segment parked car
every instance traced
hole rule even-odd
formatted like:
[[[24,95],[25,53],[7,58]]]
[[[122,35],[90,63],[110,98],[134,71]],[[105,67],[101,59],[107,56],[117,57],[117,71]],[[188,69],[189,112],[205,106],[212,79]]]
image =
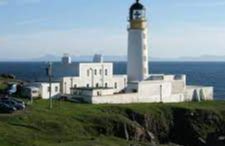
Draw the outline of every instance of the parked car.
[[[17,110],[16,107],[12,106],[9,105],[4,103],[0,102],[0,112],[3,113],[12,113],[16,111]]]
[[[0,102],[6,104],[11,105],[9,106],[13,106],[18,110],[24,110],[25,108],[26,107],[24,102],[20,100],[14,98],[10,98],[4,97],[5,98],[0,98]]]
[[[67,96],[60,96],[58,99],[62,101],[66,101],[70,98]]]
[[[12,98],[10,99],[20,104],[25,105],[25,102],[21,100],[14,98]]]

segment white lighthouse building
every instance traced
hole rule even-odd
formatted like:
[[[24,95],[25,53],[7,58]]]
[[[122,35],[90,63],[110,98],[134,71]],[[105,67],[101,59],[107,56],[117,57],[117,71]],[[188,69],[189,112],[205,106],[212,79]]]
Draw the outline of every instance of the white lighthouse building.
[[[128,50],[127,75],[113,75],[113,63],[104,62],[101,55],[96,55],[93,60],[93,62],[85,63],[79,63],[76,68],[77,76],[63,77],[61,81],[61,89],[63,94],[70,94],[72,98],[78,99],[89,103],[98,104],[116,104],[139,103],[144,103],[161,102],[165,103],[172,102],[183,102],[197,100],[197,101],[206,100],[213,100],[213,87],[195,86],[190,86],[186,84],[186,75],[176,75],[154,74],[149,74],[148,62],[149,64],[148,55],[148,26],[146,16],[146,10],[139,0],[136,0],[134,4],[130,7],[129,14],[128,41]]]
[[[128,81],[142,81],[148,78],[149,74],[147,73],[149,72],[148,65],[148,34],[146,14],[146,10],[144,6],[137,0],[136,3],[133,4],[130,9],[129,16],[129,23],[128,34],[128,64],[127,69],[128,77]]]

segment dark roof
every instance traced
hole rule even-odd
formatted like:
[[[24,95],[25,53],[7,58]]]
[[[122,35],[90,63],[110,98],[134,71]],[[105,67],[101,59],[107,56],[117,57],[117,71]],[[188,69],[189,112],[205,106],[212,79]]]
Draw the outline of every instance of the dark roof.
[[[143,6],[139,1],[140,0],[136,0],[136,4],[135,2],[130,8],[130,13],[129,11],[130,15],[129,13],[130,17],[129,15],[130,19],[131,20],[133,16],[131,15],[133,15],[133,11],[136,10],[145,10],[144,4]]]
[[[140,0],[136,0],[136,4],[135,2],[130,8],[130,11],[137,10],[141,10],[146,8],[138,1]]]

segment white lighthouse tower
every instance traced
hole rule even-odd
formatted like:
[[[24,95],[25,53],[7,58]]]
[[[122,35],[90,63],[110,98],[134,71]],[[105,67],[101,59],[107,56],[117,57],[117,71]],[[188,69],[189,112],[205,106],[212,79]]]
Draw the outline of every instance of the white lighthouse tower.
[[[145,80],[148,76],[148,49],[148,35],[146,15],[146,10],[144,6],[138,1],[140,0],[136,0],[136,1],[130,8],[129,16],[129,20],[128,37],[128,67],[127,65],[128,81],[130,82],[137,81],[141,81]]]

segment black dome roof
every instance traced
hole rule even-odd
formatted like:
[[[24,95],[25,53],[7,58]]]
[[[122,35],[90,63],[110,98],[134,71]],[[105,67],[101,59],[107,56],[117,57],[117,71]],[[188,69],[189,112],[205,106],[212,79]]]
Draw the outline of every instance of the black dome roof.
[[[140,2],[139,4],[139,0],[136,0],[136,4],[135,2],[130,8],[130,10],[129,14],[130,12],[129,17],[131,21],[133,19],[133,15],[132,17],[134,11],[137,10],[145,10],[145,8]]]
[[[137,10],[142,10],[146,8],[140,3],[139,4],[139,0],[137,0],[136,3],[135,3],[130,7],[130,11]]]

